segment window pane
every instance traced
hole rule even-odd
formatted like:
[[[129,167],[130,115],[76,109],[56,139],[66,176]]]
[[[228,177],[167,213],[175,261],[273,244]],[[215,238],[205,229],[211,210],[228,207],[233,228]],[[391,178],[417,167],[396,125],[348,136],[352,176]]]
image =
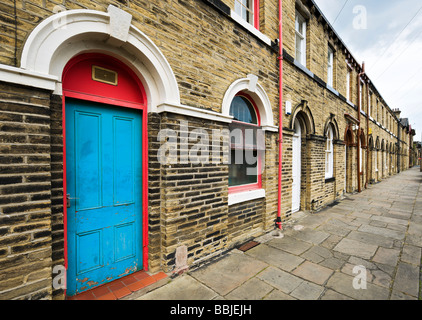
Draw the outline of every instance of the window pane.
[[[253,0],[235,0],[235,12],[245,20],[249,23],[253,24]]]
[[[231,156],[229,168],[229,187],[256,183],[258,182],[257,175],[257,164],[250,165],[245,161],[246,157],[245,150],[231,150]],[[256,151],[253,151],[253,155],[256,157],[257,153]],[[236,162],[244,162],[241,164],[236,164]],[[247,152],[252,152],[251,150]]]
[[[296,60],[302,63],[302,41],[303,41],[300,36],[296,34]]]
[[[241,15],[244,20],[247,20],[247,8],[243,6],[242,9],[242,13]]]
[[[331,48],[329,46],[328,51],[328,62],[327,60],[328,66],[328,74],[327,81],[328,85],[333,86],[333,52]]]
[[[257,117],[254,108],[251,103],[245,98],[241,96],[237,96],[233,99],[230,110],[230,115],[234,117],[234,120],[247,123],[253,124],[257,124]]]
[[[346,97],[349,101],[350,99],[350,71],[347,72],[346,83]]]
[[[305,21],[303,17],[298,13],[296,13],[296,17],[295,26],[296,31],[300,33],[303,37],[304,35],[304,27]]]
[[[237,0],[235,0],[235,12],[239,15],[241,16],[241,7],[242,9],[241,3]]]

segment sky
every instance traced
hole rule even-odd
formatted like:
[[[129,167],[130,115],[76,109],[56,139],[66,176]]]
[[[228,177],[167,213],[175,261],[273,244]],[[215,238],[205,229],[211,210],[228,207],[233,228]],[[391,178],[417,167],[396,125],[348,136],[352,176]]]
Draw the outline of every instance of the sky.
[[[401,118],[409,118],[410,125],[417,131],[413,141],[421,141],[422,127],[422,0],[314,0],[323,13],[355,58],[360,63],[365,62],[365,71],[391,109],[397,108],[401,110]]]

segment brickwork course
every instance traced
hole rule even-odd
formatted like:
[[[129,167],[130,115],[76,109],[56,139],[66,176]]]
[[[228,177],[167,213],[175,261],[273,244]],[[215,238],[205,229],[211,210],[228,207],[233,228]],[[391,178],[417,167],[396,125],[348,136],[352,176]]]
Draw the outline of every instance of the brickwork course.
[[[412,154],[414,132],[409,125],[409,119],[400,119],[400,111],[388,105],[347,47],[337,36],[312,0],[283,0],[283,53],[278,50],[278,0],[260,0],[255,26],[235,14],[234,0],[120,1],[63,1],[7,0],[0,5],[0,299],[66,299],[65,291],[54,287],[55,267],[67,264],[64,155],[66,139],[63,134],[64,96],[62,89],[63,70],[72,57],[87,53],[108,54],[128,66],[139,78],[145,88],[148,103],[146,152],[148,171],[143,184],[148,196],[143,219],[147,227],[142,236],[147,270],[152,274],[160,272],[171,274],[178,272],[177,249],[187,247],[184,265],[195,268],[254,238],[273,230],[278,211],[279,143],[282,142],[282,159],[280,211],[283,224],[292,219],[293,175],[295,123],[301,126],[300,189],[300,212],[315,213],[343,199],[347,194],[361,191],[415,165]],[[157,156],[163,143],[159,132],[176,132],[179,143],[185,132],[201,132],[209,137],[218,132],[227,132],[233,120],[228,111],[232,98],[239,93],[247,95],[256,106],[264,133],[265,154],[259,188],[249,193],[235,193],[229,187],[229,166],[225,158],[229,137],[221,135],[221,152],[212,155],[208,161],[183,163],[181,149],[173,157],[168,149],[170,163],[162,163]],[[306,62],[302,65],[297,59],[295,49],[295,22],[297,11],[306,19]],[[327,128],[333,131],[332,172],[331,177],[326,177]],[[213,150],[213,139],[197,141],[192,137],[185,146],[189,149]],[[333,51],[333,86],[327,86],[327,54],[329,45]],[[283,97],[279,93],[279,58],[283,58]],[[362,104],[358,96],[358,77],[363,83]],[[362,150],[361,171],[358,164],[359,145]],[[278,114],[280,97],[283,102],[283,114]],[[280,118],[284,138],[279,142]],[[286,104],[291,105],[291,113],[286,113]],[[349,69],[349,88],[345,85]]]

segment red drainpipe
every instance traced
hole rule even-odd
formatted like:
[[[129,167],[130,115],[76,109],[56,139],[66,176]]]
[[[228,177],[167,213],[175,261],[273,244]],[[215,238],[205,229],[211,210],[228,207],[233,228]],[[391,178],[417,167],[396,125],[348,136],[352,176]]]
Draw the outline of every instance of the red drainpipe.
[[[280,230],[282,230],[281,213],[281,201],[282,179],[282,152],[283,130],[283,44],[282,21],[282,0],[279,0],[279,54],[278,58],[279,64],[279,141],[278,139],[279,147],[279,156],[278,179],[278,205],[277,212],[276,227]]]

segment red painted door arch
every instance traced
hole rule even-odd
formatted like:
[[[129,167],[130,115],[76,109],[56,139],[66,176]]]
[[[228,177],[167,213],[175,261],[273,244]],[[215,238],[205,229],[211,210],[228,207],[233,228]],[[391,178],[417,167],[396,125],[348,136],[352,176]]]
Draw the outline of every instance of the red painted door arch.
[[[67,164],[66,135],[70,133],[66,128],[66,103],[70,107],[76,100],[86,105],[94,104],[94,111],[98,113],[98,106],[104,106],[105,110],[122,110],[123,118],[131,110],[136,110],[142,115],[140,120],[141,144],[140,149],[142,166],[141,167],[141,187],[139,192],[142,200],[140,204],[141,210],[141,229],[139,230],[142,241],[141,249],[142,257],[140,269],[147,270],[148,262],[148,227],[147,223],[148,209],[147,187],[148,167],[147,110],[147,102],[145,90],[139,79],[131,69],[117,59],[107,55],[98,53],[89,53],[79,55],[71,59],[64,69],[62,78],[63,96],[63,185],[64,220],[65,264],[67,271],[69,266],[68,235],[68,223],[74,223],[68,219],[68,205],[75,205],[67,196],[67,170],[72,166]],[[76,212],[78,208],[72,208],[69,212]],[[74,289],[68,293],[76,294]],[[91,287],[86,286],[82,291]],[[74,147],[72,141],[72,153]],[[126,237],[119,234],[121,238]],[[73,252],[71,256],[75,259]]]

